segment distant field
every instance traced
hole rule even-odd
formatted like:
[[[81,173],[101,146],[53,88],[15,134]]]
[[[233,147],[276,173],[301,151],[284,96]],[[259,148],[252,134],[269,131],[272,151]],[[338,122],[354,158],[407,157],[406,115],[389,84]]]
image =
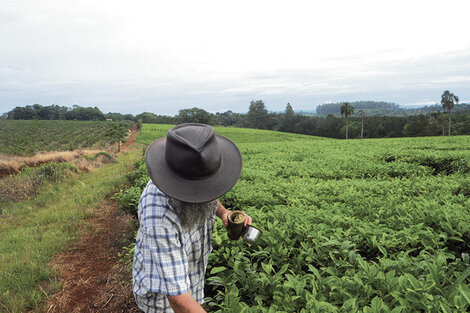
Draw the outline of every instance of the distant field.
[[[25,156],[29,156],[41,151],[59,151],[101,147],[106,145],[108,140],[105,135],[113,124],[112,122],[93,121],[35,120],[0,120],[0,154]]]
[[[243,128],[223,127],[214,127],[216,134],[226,137],[237,143],[277,142],[280,141],[291,141],[297,139],[311,139],[311,136],[294,134],[265,130]],[[169,129],[176,125],[152,124],[143,124],[142,130],[137,137],[136,140],[141,143],[148,144],[159,138],[166,136]],[[314,137],[318,140],[328,140],[328,139],[320,137]]]
[[[206,304],[214,310],[237,312],[249,307],[248,312],[300,312],[466,312],[470,306],[470,136],[353,140],[338,140],[248,129],[216,128],[216,132],[233,140],[240,148],[243,158],[243,169],[240,181],[220,200],[227,208],[244,210],[253,217],[253,224],[264,231],[258,246],[250,246],[240,241],[230,241],[222,224],[217,222],[213,238],[214,249],[210,256],[206,281]],[[138,140],[146,144],[165,135],[170,126],[144,124]]]

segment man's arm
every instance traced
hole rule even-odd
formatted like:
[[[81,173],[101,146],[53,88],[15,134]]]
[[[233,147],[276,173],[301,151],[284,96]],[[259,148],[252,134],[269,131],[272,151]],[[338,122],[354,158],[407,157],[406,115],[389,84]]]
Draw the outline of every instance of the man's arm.
[[[202,313],[206,312],[202,307],[192,296],[189,292],[186,293],[181,295],[173,296],[167,296],[171,306],[175,313]]]

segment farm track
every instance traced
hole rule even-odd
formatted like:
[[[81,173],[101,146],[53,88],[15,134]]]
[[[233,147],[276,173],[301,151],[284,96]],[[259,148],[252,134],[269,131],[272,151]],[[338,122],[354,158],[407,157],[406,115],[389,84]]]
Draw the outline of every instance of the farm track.
[[[138,133],[137,125],[135,124],[134,123],[130,136],[126,142],[121,148],[122,150],[126,150],[134,141]]]
[[[95,217],[83,222],[83,228],[85,233],[65,251],[56,255],[51,264],[59,274],[58,278],[62,287],[60,291],[48,298],[46,307],[47,313],[60,313],[64,312],[77,313],[93,313],[97,312],[106,313],[127,313],[140,312],[135,304],[132,292],[131,273],[129,266],[120,262],[118,254],[127,241],[134,241],[133,220],[130,215],[124,214],[115,200],[108,199],[101,206],[95,210]],[[126,143],[120,149],[127,150],[133,142],[138,133],[136,125],[135,125]]]
[[[79,312],[83,313],[94,312],[114,313],[125,312],[139,312],[132,297],[132,285],[130,279],[131,275],[128,266],[119,262],[118,254],[121,250],[125,240],[133,240],[132,218],[121,211],[117,203],[107,199],[101,207],[97,208],[94,217],[84,222],[83,226],[85,233],[78,241],[72,244],[68,250],[57,255],[51,263],[58,273],[58,278],[62,286],[61,291],[49,297],[45,309],[48,313]]]

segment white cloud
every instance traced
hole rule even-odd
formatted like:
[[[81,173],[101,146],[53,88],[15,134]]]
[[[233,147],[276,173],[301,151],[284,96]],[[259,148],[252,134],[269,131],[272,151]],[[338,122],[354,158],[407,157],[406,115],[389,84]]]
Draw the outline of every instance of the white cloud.
[[[99,105],[105,108],[125,108],[136,113],[153,108],[170,114],[187,105],[199,105],[215,111],[229,107],[236,112],[246,110],[249,100],[264,97],[282,107],[290,99],[298,100],[298,105],[312,108],[326,99],[372,97],[406,103],[434,97],[437,89],[458,89],[462,97],[470,98],[469,90],[462,87],[470,76],[469,53],[470,43],[466,14],[470,8],[469,1],[397,1],[385,3],[378,1],[246,1],[124,1],[18,0],[4,3],[0,9],[0,113],[9,110],[14,106],[36,103],[47,105],[52,103],[88,105]]]

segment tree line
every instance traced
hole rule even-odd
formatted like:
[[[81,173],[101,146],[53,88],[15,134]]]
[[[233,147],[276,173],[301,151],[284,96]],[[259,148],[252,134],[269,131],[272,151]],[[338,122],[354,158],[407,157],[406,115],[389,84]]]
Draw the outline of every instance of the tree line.
[[[399,115],[396,113],[402,113],[407,110],[400,107],[400,106],[394,103],[385,102],[381,101],[357,101],[350,104],[358,110],[363,110],[367,112],[369,116],[376,115]],[[338,114],[343,103],[340,102],[336,103],[327,103],[316,106],[316,114],[322,116],[326,116],[329,114]]]
[[[131,121],[136,122],[144,120],[145,123],[174,123],[174,118],[167,116],[158,116],[152,113],[145,112],[134,116],[133,114],[111,113],[113,112],[104,113],[97,107],[83,107],[75,105],[71,107],[61,106],[56,105],[44,106],[37,104],[22,107],[18,106],[8,112],[3,114],[0,118],[18,120],[78,120],[83,121],[87,120],[96,121],[103,121],[107,120],[120,121]]]
[[[294,113],[291,105],[287,104],[285,112],[276,114],[265,111],[261,114],[255,113],[260,110],[251,111],[251,114],[258,114],[257,117],[248,118],[250,111],[248,113],[246,122],[247,126],[236,124],[233,126],[268,129],[333,138],[345,138],[347,130],[348,132],[348,138],[373,138],[396,137],[435,136],[448,134],[448,130],[449,112],[437,112],[429,114],[422,114],[404,117],[405,116],[367,116],[360,110],[355,113],[350,104],[343,111],[343,117],[331,114],[325,117],[300,115]],[[460,112],[456,113],[452,113],[452,135],[470,135],[470,113],[466,112]],[[258,100],[258,105],[263,101]]]
[[[29,105],[22,107],[18,106],[7,113],[3,114],[2,118],[24,120],[92,120],[97,121],[106,119],[100,109],[96,107],[82,107],[75,105],[70,108],[63,106],[54,105],[48,106],[44,106],[37,104]]]
[[[454,97],[452,101],[445,98],[453,103],[443,104],[443,111],[409,116],[367,116],[363,110],[354,111],[354,106],[350,103],[343,103],[336,114],[330,113],[325,117],[296,114],[291,104],[287,103],[285,110],[281,113],[268,111],[262,99],[251,101],[247,113],[236,113],[231,111],[211,113],[199,108],[182,109],[176,116],[160,115],[149,112],[144,112],[138,115],[115,113],[102,113],[97,107],[91,108],[86,108],[75,106],[71,108],[55,106],[45,106],[37,105],[22,107],[18,107],[3,115],[3,118],[14,119],[57,119],[80,120],[95,120],[132,121],[138,123],[175,124],[192,122],[214,125],[273,130],[334,138],[345,138],[347,133],[347,138],[373,138],[396,137],[435,136],[449,134],[450,124],[452,122],[451,135],[470,135],[470,113],[466,111],[451,112],[447,107],[458,102]]]
[[[412,108],[402,107],[394,103],[379,101],[358,101],[354,102],[349,102],[357,111],[362,110],[366,116],[406,116],[424,114],[436,113],[443,110],[442,104],[427,105],[417,108]],[[329,114],[340,115],[340,109],[344,102],[338,102],[336,103],[327,103],[317,106],[315,112],[317,113],[308,112],[313,115],[326,116]],[[453,110],[455,112],[470,111],[470,104],[461,104],[455,103]]]

